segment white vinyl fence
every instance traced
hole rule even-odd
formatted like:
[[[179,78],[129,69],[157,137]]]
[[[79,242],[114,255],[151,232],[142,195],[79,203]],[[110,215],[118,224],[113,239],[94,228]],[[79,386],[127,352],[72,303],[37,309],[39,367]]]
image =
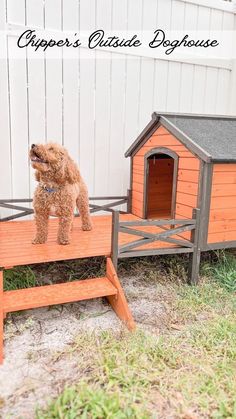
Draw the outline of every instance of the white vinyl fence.
[[[31,143],[48,141],[52,140],[64,144],[78,164],[88,185],[90,195],[113,195],[124,194],[129,184],[129,162],[124,157],[124,152],[149,120],[153,111],[168,111],[194,113],[227,114],[236,114],[236,70],[233,60],[212,60],[199,61],[197,56],[185,61],[167,55],[164,59],[157,59],[152,51],[147,54],[137,52],[131,59],[128,50],[118,54],[109,50],[88,50],[79,47],[76,59],[66,57],[67,51],[63,50],[59,58],[48,59],[47,53],[37,51],[38,60],[32,57],[33,52],[28,49],[20,50],[16,45],[15,29],[23,31],[25,27],[69,31],[93,31],[99,28],[106,30],[153,31],[159,27],[174,30],[204,30],[233,31],[236,27],[232,4],[218,0],[77,0],[0,0],[0,31],[7,30],[7,36],[1,36],[0,47],[5,57],[0,59],[0,198],[26,198],[32,196],[35,184],[28,160],[28,150]]]

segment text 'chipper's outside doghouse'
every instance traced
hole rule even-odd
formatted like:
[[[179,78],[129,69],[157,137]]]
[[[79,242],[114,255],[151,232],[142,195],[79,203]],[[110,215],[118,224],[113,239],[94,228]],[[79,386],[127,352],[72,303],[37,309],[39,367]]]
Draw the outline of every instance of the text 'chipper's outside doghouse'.
[[[0,363],[2,359],[3,320],[8,312],[105,296],[109,301],[118,316],[132,329],[134,323],[116,273],[118,259],[138,256],[168,254],[188,253],[190,258],[189,271],[189,280],[193,283],[197,283],[201,251],[215,249],[236,247],[236,118],[192,115],[160,114],[154,113],[150,122],[124,155],[131,158],[131,172],[130,187],[127,196],[90,197],[91,213],[107,211],[109,215],[93,216],[93,231],[81,231],[80,216],[75,219],[71,242],[68,246],[59,246],[56,241],[58,219],[50,219],[48,243],[33,246],[31,242],[35,227],[33,220],[18,221],[14,219],[34,213],[32,209],[21,204],[30,203],[32,199],[0,199],[0,206],[19,212],[0,219]],[[104,255],[107,259],[107,268],[105,277],[13,291],[3,291],[3,271],[15,266],[80,258],[85,258]],[[127,211],[120,211],[113,208],[127,203]],[[104,205],[98,204],[102,200],[106,201]]]

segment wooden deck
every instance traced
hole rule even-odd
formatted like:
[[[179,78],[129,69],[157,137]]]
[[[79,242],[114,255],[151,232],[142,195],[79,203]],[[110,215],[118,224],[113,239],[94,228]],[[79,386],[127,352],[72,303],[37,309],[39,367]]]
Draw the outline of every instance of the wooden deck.
[[[49,223],[49,236],[46,244],[34,245],[31,242],[35,232],[35,225],[34,221],[10,221],[0,223],[0,267],[7,269],[14,266],[23,265],[27,265],[46,262],[98,256],[111,256],[111,229],[112,219],[111,215],[100,215],[92,217],[93,225],[93,230],[89,232],[81,231],[81,220],[75,217],[71,243],[66,246],[58,245],[56,241],[58,223],[58,219],[51,219]],[[158,241],[141,247],[138,249],[159,248],[165,249],[178,247],[176,245]],[[119,244],[126,244],[138,238],[129,234],[121,233],[119,236]],[[121,221],[130,221],[139,220],[139,218],[131,214],[123,214],[119,216]],[[141,227],[144,231],[157,232],[162,230],[155,226]]]

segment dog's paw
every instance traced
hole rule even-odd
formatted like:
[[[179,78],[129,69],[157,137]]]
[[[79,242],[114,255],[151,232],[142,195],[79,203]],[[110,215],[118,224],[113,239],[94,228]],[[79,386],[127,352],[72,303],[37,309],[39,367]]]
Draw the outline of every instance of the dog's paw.
[[[62,245],[66,245],[70,244],[70,243],[69,239],[58,238],[58,244]]]
[[[32,240],[32,244],[44,244],[46,242],[46,238],[43,238],[37,237]]]
[[[82,230],[84,231],[88,231],[92,230],[92,224],[91,223],[87,223],[82,225]]]

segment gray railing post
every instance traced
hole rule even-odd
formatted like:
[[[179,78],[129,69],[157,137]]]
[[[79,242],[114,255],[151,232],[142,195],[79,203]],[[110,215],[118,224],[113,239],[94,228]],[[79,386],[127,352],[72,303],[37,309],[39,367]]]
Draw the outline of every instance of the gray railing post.
[[[112,213],[112,222],[111,249],[111,256],[113,264],[116,270],[117,270],[118,254],[118,250],[119,222],[119,210],[113,210]]]
[[[191,236],[191,240],[194,244],[193,248],[193,252],[189,255],[189,268],[188,275],[189,283],[194,285],[198,283],[199,275],[200,260],[201,256],[200,239],[200,210],[201,209],[197,208],[193,210],[193,213],[192,218],[196,220],[196,223],[195,228],[192,232]]]
[[[132,199],[131,189],[128,189],[127,192],[127,213],[131,213]]]

